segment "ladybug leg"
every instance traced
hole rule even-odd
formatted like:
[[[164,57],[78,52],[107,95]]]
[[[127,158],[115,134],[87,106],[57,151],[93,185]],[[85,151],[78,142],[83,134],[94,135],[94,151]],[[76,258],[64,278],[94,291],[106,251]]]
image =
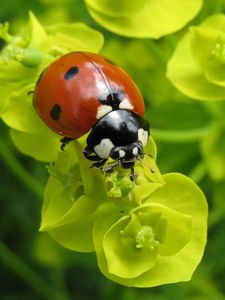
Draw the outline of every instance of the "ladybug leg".
[[[95,161],[91,166],[91,168],[96,167],[94,168],[99,168],[103,166],[107,160],[107,159],[100,158],[100,157],[94,154],[93,153],[93,152],[86,147],[83,151],[83,156],[84,154],[85,158],[91,161]]]
[[[134,167],[131,167],[131,172],[129,177],[131,181],[134,181],[134,177],[135,175],[134,171]]]
[[[83,156],[84,154],[85,158],[91,161],[94,161],[99,162],[103,160],[104,160],[104,159],[94,154],[93,153],[93,152],[86,147],[83,151]]]
[[[91,165],[91,168],[96,167],[94,168],[99,168],[103,166],[107,160],[108,159],[103,159],[101,160],[96,162]]]
[[[69,142],[74,140],[74,139],[66,137],[65,137],[61,139],[60,140],[61,144],[60,149],[63,151],[65,151],[65,148],[66,146]]]
[[[107,166],[103,168],[102,169],[102,173],[112,173],[115,167],[122,165],[121,164],[121,163],[119,160],[114,163]]]
[[[31,90],[27,92],[27,96],[33,95],[34,94],[34,90]]]

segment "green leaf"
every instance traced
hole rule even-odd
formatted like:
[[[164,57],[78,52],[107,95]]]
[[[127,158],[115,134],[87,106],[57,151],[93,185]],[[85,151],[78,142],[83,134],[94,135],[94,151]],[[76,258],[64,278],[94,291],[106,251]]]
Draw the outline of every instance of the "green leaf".
[[[64,213],[64,202],[66,201],[65,196],[58,199],[56,195],[54,195],[50,203],[57,206],[59,215],[61,215],[61,218],[53,224],[51,226],[45,225],[45,220],[49,220],[51,213],[54,217],[54,211],[50,212],[50,206],[43,217],[41,231],[46,231],[59,243],[63,246],[72,250],[82,252],[90,252],[94,251],[92,235],[93,224],[95,220],[95,216],[94,212],[99,201],[96,203],[95,199],[92,199],[85,196],[82,196],[72,204],[70,202],[70,205]],[[60,213],[60,208],[62,210]]]
[[[93,229],[93,239],[96,253],[99,267],[101,271],[104,275],[108,274],[107,263],[105,255],[103,248],[103,244],[102,242],[106,233],[111,226],[121,218],[125,219],[127,218],[126,214],[124,217],[124,210],[122,210],[118,207],[112,202],[108,202],[99,207],[98,212],[98,213]]]
[[[19,91],[21,89],[26,86],[31,84],[31,83],[35,82],[37,76],[35,71],[31,68],[27,68],[18,62],[11,60],[7,62],[0,60],[0,82],[1,94],[0,107],[2,106],[3,108],[6,99],[11,93]]]
[[[216,85],[220,86],[225,87],[225,77],[224,64],[219,65],[213,66],[209,68],[205,71],[205,75],[208,81],[209,81],[215,84]]]
[[[133,199],[136,203],[141,204],[157,189],[161,187],[163,184],[163,182],[154,183],[152,182],[142,181],[144,182],[141,182],[137,185],[134,188],[131,192],[130,199]]]
[[[94,215],[87,214],[86,217],[87,218],[85,221],[79,220],[75,220],[72,222],[68,224],[62,225],[48,231],[49,235],[62,246],[71,250],[79,252],[94,252],[94,247],[92,238],[92,234],[93,224],[95,220],[95,219]]]
[[[137,37],[142,38],[144,37],[157,38],[176,31],[180,29],[195,16],[202,6],[202,1],[192,0],[187,1],[187,0],[178,1],[174,0],[158,0],[157,2],[149,0],[143,1],[126,1],[128,0],[117,1],[91,0],[85,0],[86,4],[90,14],[99,24],[111,31],[118,34],[130,37]],[[117,10],[119,6],[121,9]]]
[[[2,118],[5,123],[10,127],[19,131],[30,133],[38,133],[42,132],[47,131],[46,126],[40,118],[34,108],[32,104],[32,94],[28,94],[34,89],[33,83],[20,90],[12,93],[11,94],[6,101],[4,106],[2,110]]]
[[[29,39],[28,48],[39,48],[47,42],[47,38],[48,38],[46,31],[42,25],[40,23],[34,14],[30,11],[29,14]]]
[[[142,10],[144,6],[148,4],[148,0],[142,0],[138,1],[134,0],[106,0],[86,0],[86,4],[96,10],[107,15],[116,17],[120,16],[129,17],[129,16],[137,13],[137,12]],[[118,9],[119,6],[119,11]]]
[[[103,35],[98,31],[93,29],[86,25],[82,23],[72,23],[68,24],[62,23],[51,25],[51,26],[47,27],[47,31],[50,36],[49,41],[49,45],[51,45],[51,50],[54,54],[54,52],[59,52],[60,54],[64,54],[73,51],[83,51],[98,52],[103,45],[104,41]]]
[[[19,150],[23,153],[34,158],[35,159],[46,162],[55,161],[55,160],[60,149],[59,137],[51,131],[47,129],[43,132],[37,133],[33,133],[23,132],[11,129],[11,136],[14,143]]]
[[[11,43],[13,38],[9,33],[9,23],[7,22],[3,23],[0,23],[0,38],[7,43]]]
[[[51,175],[45,190],[45,198],[42,213],[41,231],[47,231],[57,242],[66,247],[76,251],[87,252],[93,251],[92,231],[97,209],[99,205],[105,201],[106,196],[104,193],[104,184],[102,181],[102,188],[96,191],[96,186],[101,186],[100,182],[96,182],[101,174],[98,170],[91,170],[84,165],[85,160],[81,156],[81,147],[77,141],[68,145],[65,152],[60,152],[54,166],[50,166],[49,170]],[[92,190],[90,197],[88,196],[92,188],[95,192]],[[87,177],[82,177],[87,175]]]

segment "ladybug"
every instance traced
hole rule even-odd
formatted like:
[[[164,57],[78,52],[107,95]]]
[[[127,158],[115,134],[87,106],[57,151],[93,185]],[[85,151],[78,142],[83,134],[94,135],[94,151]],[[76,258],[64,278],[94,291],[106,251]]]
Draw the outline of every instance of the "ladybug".
[[[134,180],[134,165],[136,161],[144,156],[143,148],[147,143],[149,136],[149,124],[147,120],[143,118],[144,112],[144,103],[143,98],[139,90],[133,81],[125,71],[104,57],[100,55],[87,52],[72,52],[63,56],[48,66],[40,76],[36,85],[33,97],[33,103],[36,110],[47,126],[58,134],[65,137],[61,139],[63,149],[67,142],[80,137],[90,131],[86,141],[87,145],[83,151],[84,156],[88,159],[94,162],[91,166],[101,168],[105,173],[112,172],[116,166],[131,169],[130,179]],[[112,158],[115,161],[102,169],[108,158]]]

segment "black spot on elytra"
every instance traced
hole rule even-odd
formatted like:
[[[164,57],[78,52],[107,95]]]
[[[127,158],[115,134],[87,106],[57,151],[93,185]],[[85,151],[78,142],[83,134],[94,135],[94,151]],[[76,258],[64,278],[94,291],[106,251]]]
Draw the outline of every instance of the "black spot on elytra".
[[[65,74],[64,77],[64,79],[68,80],[75,76],[79,72],[79,68],[76,66],[72,66],[74,67],[69,68]]]
[[[60,105],[56,104],[52,107],[52,108],[50,113],[53,120],[58,120],[60,117],[61,109]]]
[[[112,93],[108,93],[99,97],[99,99],[100,103],[104,105],[108,105],[112,107],[115,111],[115,109],[119,109],[119,105],[123,100],[125,96],[125,95],[124,91],[120,90],[112,90]]]

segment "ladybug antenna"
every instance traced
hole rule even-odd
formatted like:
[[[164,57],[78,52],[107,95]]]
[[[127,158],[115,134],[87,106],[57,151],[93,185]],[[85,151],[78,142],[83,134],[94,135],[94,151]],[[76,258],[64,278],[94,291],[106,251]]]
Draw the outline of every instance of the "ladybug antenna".
[[[146,163],[147,162],[142,161],[142,165],[143,164],[149,168],[152,174],[153,173],[154,175],[155,171],[151,166]],[[145,155],[149,155],[151,157],[153,156],[150,154],[145,154],[144,152],[143,157],[143,159]]]

